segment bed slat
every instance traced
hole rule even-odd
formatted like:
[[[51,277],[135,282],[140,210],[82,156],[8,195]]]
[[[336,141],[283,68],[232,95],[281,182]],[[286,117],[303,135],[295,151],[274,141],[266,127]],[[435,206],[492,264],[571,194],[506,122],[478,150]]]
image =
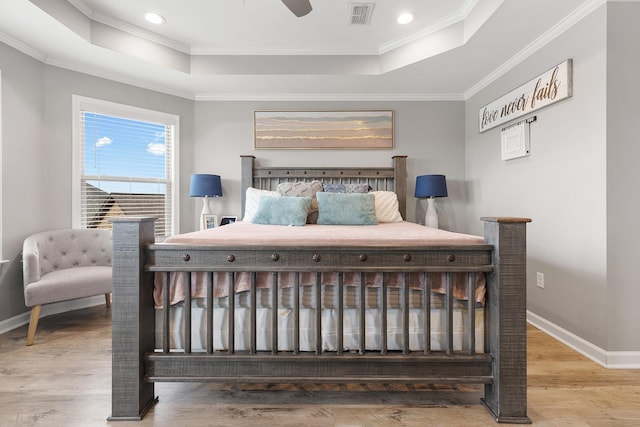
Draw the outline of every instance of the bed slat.
[[[250,354],[256,354],[257,350],[257,297],[256,276],[256,272],[251,272],[250,277],[250,289],[251,321],[250,319],[251,324],[250,339],[251,339],[250,348]]]
[[[213,313],[213,272],[209,272],[206,276],[206,342],[206,348],[207,354],[212,354],[214,350],[213,349],[213,332],[214,328]]]
[[[170,305],[169,272],[162,272],[162,279],[165,285],[163,289],[163,352],[168,353],[170,349],[170,311],[168,308]]]
[[[431,285],[430,274],[424,271],[423,275],[423,279],[425,286],[425,290],[422,296],[422,303],[424,311],[423,323],[424,339],[424,344],[423,346],[425,355],[429,355],[431,352]]]
[[[365,355],[366,349],[366,293],[366,280],[366,274],[361,271],[359,281],[359,333],[358,337],[359,345],[359,354]]]
[[[294,276],[294,339],[294,354],[299,354],[300,350],[300,273],[295,271]]]
[[[475,321],[476,311],[475,303],[476,305],[475,296],[475,273],[468,273],[467,290],[467,295],[469,296],[467,302],[468,326],[469,334],[468,336],[469,342],[468,341],[469,350],[468,352],[470,355],[475,354],[475,349],[476,345],[475,336],[476,323]]]
[[[402,275],[402,303],[401,305],[403,318],[402,323],[403,354],[409,354],[409,287],[409,274],[405,272]]]
[[[232,355],[235,351],[235,285],[235,278],[233,272],[229,272],[227,275],[228,279],[228,295],[230,296],[228,299],[228,342],[228,352]]]
[[[317,355],[322,353],[322,332],[321,309],[322,305],[321,284],[321,273],[316,273],[316,278],[314,287],[315,291],[315,298],[316,332],[316,345],[315,352]]]
[[[338,313],[337,338],[337,354],[342,355],[344,347],[343,343],[344,335],[344,273],[340,272],[338,275],[338,289],[337,294],[338,300],[337,309]]]
[[[380,307],[382,308],[381,317],[381,347],[380,351],[381,355],[386,355],[388,346],[387,337],[388,337],[387,330],[388,330],[387,325],[387,293],[388,277],[387,273],[382,273],[383,275],[382,283],[381,302]]]
[[[445,293],[446,321],[445,327],[446,333],[446,355],[453,355],[453,273],[446,273],[446,295]]]
[[[271,294],[272,298],[271,305],[271,327],[272,335],[271,350],[272,354],[278,354],[278,296],[279,292],[278,279],[278,273],[274,272],[272,275],[272,279]]]
[[[191,305],[192,295],[191,289],[192,287],[191,276],[191,272],[184,272],[185,280],[185,291],[184,308],[183,312],[184,314],[184,324],[185,346],[184,350],[185,354],[190,354],[192,345],[191,346],[192,328],[192,303]]]

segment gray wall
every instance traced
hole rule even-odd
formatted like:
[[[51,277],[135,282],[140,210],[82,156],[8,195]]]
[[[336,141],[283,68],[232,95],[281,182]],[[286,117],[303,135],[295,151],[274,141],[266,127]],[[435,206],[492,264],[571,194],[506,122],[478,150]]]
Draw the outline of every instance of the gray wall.
[[[41,222],[47,220],[45,200],[46,191],[43,187],[46,158],[43,152],[44,82],[44,65],[0,43],[0,67],[2,71],[2,175],[2,187],[1,191],[3,212],[2,220],[3,242],[3,256],[11,262],[2,267],[0,279],[0,320],[8,318],[24,311],[24,300],[22,284],[22,266],[20,260],[20,253],[23,241],[29,230],[41,230]]]
[[[638,231],[638,168],[633,164],[640,149],[634,141],[638,114],[637,96],[640,86],[637,81],[640,69],[637,42],[640,32],[633,20],[639,16],[639,3],[607,3],[466,102],[466,177],[470,191],[469,220],[473,232],[480,232],[472,220],[489,211],[502,215],[527,216],[533,219],[528,229],[528,310],[607,351],[640,350],[640,338],[636,331],[640,320],[635,302],[640,298],[640,289],[637,285],[640,269],[636,260]],[[531,153],[529,157],[506,161],[500,160],[500,128],[478,134],[477,116],[479,108],[568,58],[574,58],[573,97],[534,113],[538,120],[531,125]],[[536,287],[536,272],[545,273],[545,289]]]
[[[398,154],[408,156],[408,184],[409,188],[407,214],[409,220],[423,217],[424,201],[417,202],[413,195],[416,174],[441,173],[447,175],[450,197],[439,201],[442,228],[459,230],[464,229],[464,146],[464,102],[266,102],[197,102],[195,110],[195,133],[194,152],[198,153],[193,164],[193,173],[213,173],[221,175],[224,196],[211,202],[212,211],[219,215],[240,215],[241,192],[240,187],[240,154],[254,154],[263,165],[295,165],[346,166],[356,164],[364,166],[391,166],[391,156]],[[253,150],[253,111],[261,110],[354,110],[389,109],[394,111],[395,129],[395,148],[391,150]],[[201,208],[201,200],[194,200],[192,213],[194,226]]]
[[[607,256],[608,288],[607,292],[608,350],[640,350],[640,334],[637,329],[640,324],[640,311],[637,306],[640,295],[640,264],[638,260],[638,239],[640,235],[640,194],[638,190],[640,149],[637,126],[640,113],[638,98],[640,94],[640,49],[638,43],[640,39],[640,28],[637,21],[640,16],[640,3],[608,3],[607,54],[607,180]]]

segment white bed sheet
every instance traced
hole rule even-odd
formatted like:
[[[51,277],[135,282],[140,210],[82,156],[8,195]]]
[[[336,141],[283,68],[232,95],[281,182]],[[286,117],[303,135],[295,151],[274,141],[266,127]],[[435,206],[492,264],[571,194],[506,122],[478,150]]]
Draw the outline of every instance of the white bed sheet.
[[[256,323],[257,351],[271,351],[271,323],[270,289],[260,289],[257,295]],[[322,351],[336,351],[338,342],[337,337],[338,311],[326,301],[333,301],[333,286],[324,288],[323,300],[328,307],[322,308]],[[402,328],[403,316],[395,292],[389,294],[389,307],[387,311],[387,350],[402,350]],[[226,298],[220,298],[213,306],[213,343],[215,351],[228,351],[228,322],[229,310],[226,306]],[[235,316],[235,350],[249,350],[251,333],[251,309],[240,299],[247,294],[236,299]],[[315,309],[308,301],[303,301],[300,311],[300,331],[299,342],[301,351],[315,351],[316,322]],[[204,351],[206,347],[206,310],[202,299],[194,299],[192,303],[191,326],[191,343],[193,352]],[[432,298],[431,321],[431,350],[436,351],[446,350],[446,311],[438,300]],[[294,310],[283,305],[277,309],[278,323],[278,351],[294,351]],[[368,303],[365,312],[365,335],[366,351],[381,350],[381,328],[382,310]],[[468,313],[464,304],[456,304],[453,311],[453,351],[467,351],[469,343]],[[359,349],[358,333],[360,308],[345,308],[343,312],[343,351],[355,351]],[[424,310],[420,307],[409,309],[409,350],[414,351],[424,351],[424,335],[423,326]],[[171,307],[170,322],[170,349],[184,349],[185,311],[183,303]],[[484,352],[484,307],[477,307],[475,311],[475,352]],[[156,309],[156,348],[162,348],[163,332],[163,309]],[[420,291],[412,291],[410,307],[419,306]],[[344,306],[349,307],[353,301],[346,297]],[[367,296],[368,302],[378,297],[373,293]]]

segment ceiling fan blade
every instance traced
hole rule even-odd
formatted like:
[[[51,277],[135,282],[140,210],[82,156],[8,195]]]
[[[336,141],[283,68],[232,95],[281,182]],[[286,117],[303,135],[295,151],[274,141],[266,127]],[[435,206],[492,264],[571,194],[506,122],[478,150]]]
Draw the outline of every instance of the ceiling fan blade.
[[[312,9],[311,5],[310,0],[281,0],[284,4],[295,16],[300,17],[307,15]]]

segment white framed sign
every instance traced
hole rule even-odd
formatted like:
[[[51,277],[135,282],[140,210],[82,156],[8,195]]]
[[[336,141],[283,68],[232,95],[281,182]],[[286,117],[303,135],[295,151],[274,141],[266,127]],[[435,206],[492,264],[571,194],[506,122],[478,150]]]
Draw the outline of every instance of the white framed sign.
[[[479,109],[479,133],[483,132],[564,99],[572,96],[572,58],[567,60],[490,103]]]

